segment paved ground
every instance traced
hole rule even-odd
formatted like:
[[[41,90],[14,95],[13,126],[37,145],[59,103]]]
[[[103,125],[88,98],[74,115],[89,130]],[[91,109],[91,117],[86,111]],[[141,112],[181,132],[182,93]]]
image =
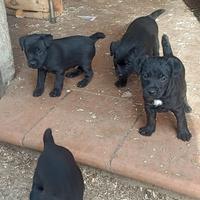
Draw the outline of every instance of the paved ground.
[[[84,166],[81,166],[85,182],[86,187],[85,196],[84,200],[193,200],[191,199],[182,197],[157,188],[152,186],[145,185],[141,183],[131,180],[123,178],[113,174],[107,173],[103,171]],[[21,148],[14,146],[8,145],[4,143],[0,143],[0,200],[27,200],[30,191],[32,178],[34,169],[38,158],[39,152]]]
[[[69,148],[79,162],[88,165],[154,184],[178,192],[200,198],[200,135],[199,130],[200,116],[199,95],[200,87],[199,77],[200,71],[200,64],[199,51],[200,41],[199,37],[200,33],[199,22],[188,9],[182,0],[144,0],[96,0],[92,1],[84,0],[64,0],[65,9],[63,15],[59,17],[56,24],[50,24],[46,21],[27,19],[17,19],[9,15],[8,19],[16,69],[16,77],[11,83],[5,95],[0,101],[0,125],[1,129],[0,140],[6,142],[40,150],[42,146],[42,135],[45,129],[51,126],[56,142]],[[138,128],[145,124],[145,114],[143,110],[143,103],[139,77],[131,76],[127,87],[120,91],[114,86],[115,78],[112,59],[109,55],[109,46],[111,41],[119,39],[123,33],[128,23],[137,17],[148,14],[159,8],[165,8],[166,12],[157,19],[160,32],[160,39],[163,32],[168,34],[175,54],[183,61],[186,69],[186,77],[188,88],[188,100],[193,109],[192,113],[187,115],[188,123],[193,136],[191,141],[185,143],[176,139],[176,123],[173,116],[168,113],[158,115],[156,132],[150,137],[144,137],[138,134]],[[20,36],[32,33],[51,33],[57,38],[77,34],[89,35],[97,31],[102,31],[107,35],[106,39],[98,41],[96,45],[97,53],[93,61],[94,76],[90,84],[85,88],[80,89],[76,87],[77,82],[81,80],[81,76],[74,79],[65,79],[62,96],[58,98],[50,98],[48,94],[53,86],[53,76],[49,75],[46,82],[44,94],[38,98],[32,98],[32,92],[35,85],[36,71],[29,69],[18,42]],[[126,99],[123,94],[128,91],[132,96]],[[83,16],[94,16],[93,21],[84,18]]]

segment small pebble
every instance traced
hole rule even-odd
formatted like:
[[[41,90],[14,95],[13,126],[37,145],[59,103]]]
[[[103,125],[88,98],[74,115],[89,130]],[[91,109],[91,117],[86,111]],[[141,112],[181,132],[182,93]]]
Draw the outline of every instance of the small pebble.
[[[78,111],[76,112],[83,112],[85,110],[80,108],[76,110]]]
[[[128,98],[132,97],[132,93],[128,91],[124,92],[121,96],[123,98]]]

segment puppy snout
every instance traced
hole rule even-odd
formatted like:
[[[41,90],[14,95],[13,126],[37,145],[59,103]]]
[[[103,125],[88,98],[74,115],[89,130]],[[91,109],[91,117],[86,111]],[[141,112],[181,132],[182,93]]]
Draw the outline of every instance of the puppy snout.
[[[117,72],[119,76],[122,76],[122,71],[120,66],[117,66]]]
[[[37,62],[35,60],[31,60],[30,62],[29,60],[29,65],[33,67],[36,67],[37,66]]]
[[[148,94],[152,96],[156,96],[157,92],[156,88],[151,88],[148,90]]]

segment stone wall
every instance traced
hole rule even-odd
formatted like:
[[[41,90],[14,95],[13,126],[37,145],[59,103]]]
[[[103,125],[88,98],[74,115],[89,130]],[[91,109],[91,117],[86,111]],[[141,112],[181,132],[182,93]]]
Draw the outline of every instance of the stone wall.
[[[7,19],[4,2],[4,0],[0,0],[0,97],[2,96],[4,92],[6,87],[9,83],[12,78],[13,78],[15,71],[13,60],[13,56],[10,39],[8,28]]]

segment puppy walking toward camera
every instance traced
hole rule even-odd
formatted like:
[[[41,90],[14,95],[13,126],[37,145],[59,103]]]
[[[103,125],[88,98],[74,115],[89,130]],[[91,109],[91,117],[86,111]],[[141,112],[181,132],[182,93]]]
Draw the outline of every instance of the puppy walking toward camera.
[[[156,22],[155,19],[162,14],[165,10],[163,9],[159,9],[147,16],[140,17],[134,20],[129,26],[127,30],[121,39],[122,40],[116,41],[111,43],[110,48],[110,53],[112,57],[113,55],[113,60],[115,68],[115,71],[118,78],[118,81],[114,84],[118,87],[122,87],[126,86],[129,75],[133,72],[132,68],[127,68],[126,63],[127,65],[128,58],[131,53],[132,55],[132,59],[134,54],[134,65],[138,65],[141,61],[141,58],[145,56],[145,55],[152,56],[158,56],[159,54],[159,46],[158,31],[158,27]]]
[[[77,83],[77,87],[86,87],[91,80],[93,75],[93,71],[91,66],[93,58],[95,55],[95,44],[97,40],[105,38],[105,34],[98,32],[90,36],[72,36],[64,38],[58,39],[53,39],[53,36],[49,34],[35,34],[22,37],[19,39],[20,45],[22,49],[25,53],[28,63],[29,67],[38,70],[38,74],[36,87],[33,93],[35,97],[41,96],[44,90],[44,85],[47,72],[55,73],[55,80],[54,89],[48,94],[52,97],[60,96],[63,87],[63,83],[65,75],[65,71],[73,67],[77,67],[74,71],[67,73],[66,76],[72,78],[84,73],[84,79]]]
[[[141,80],[143,89],[143,94],[147,119],[147,123],[145,127],[140,128],[139,132],[143,135],[149,136],[155,131],[156,125],[156,112],[164,112],[171,111],[175,115],[177,122],[177,138],[185,141],[189,141],[192,135],[188,129],[187,124],[185,113],[191,112],[191,109],[187,102],[186,92],[185,69],[183,63],[176,57],[173,54],[169,40],[167,34],[162,36],[163,57],[158,57],[160,56],[146,58],[135,70],[141,76]],[[130,65],[132,59],[130,57]],[[134,66],[134,60],[133,63]]]
[[[51,129],[47,129],[44,134],[43,138],[44,144],[44,149],[40,156],[38,160],[37,166],[34,174],[33,181],[32,190],[30,194],[30,200],[83,200],[84,187],[84,183],[81,171],[77,165],[71,152],[65,148],[61,146],[56,145],[53,138]]]

